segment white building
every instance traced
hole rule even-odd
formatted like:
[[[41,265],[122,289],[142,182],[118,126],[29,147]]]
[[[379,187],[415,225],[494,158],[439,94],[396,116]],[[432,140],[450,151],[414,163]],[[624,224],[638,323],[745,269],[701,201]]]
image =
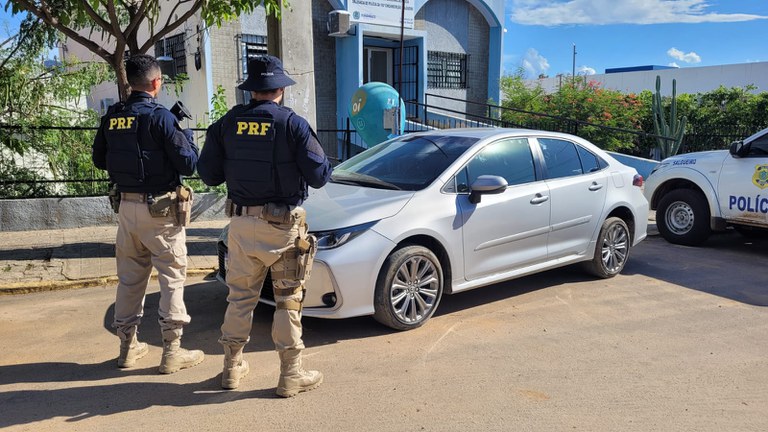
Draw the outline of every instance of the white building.
[[[723,86],[727,88],[754,86],[753,93],[768,92],[768,62],[749,63],[698,67],[674,68],[662,66],[644,66],[609,69],[603,74],[580,76],[578,78],[601,83],[601,87],[620,91],[624,93],[638,93],[644,90],[655,91],[656,75],[661,77],[661,94],[667,96],[672,94],[672,80],[675,79],[677,94],[692,94],[709,92]],[[570,76],[557,76],[527,81],[532,85],[539,83],[546,92],[551,93],[556,91]]]

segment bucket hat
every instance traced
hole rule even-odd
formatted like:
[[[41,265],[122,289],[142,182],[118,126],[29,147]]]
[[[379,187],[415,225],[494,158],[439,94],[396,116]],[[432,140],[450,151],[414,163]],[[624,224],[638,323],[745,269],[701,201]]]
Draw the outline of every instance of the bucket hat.
[[[238,89],[249,91],[267,91],[292,85],[297,83],[287,75],[284,70],[280,59],[270,55],[266,55],[253,58],[248,62],[247,69],[248,76],[246,80],[238,86]]]

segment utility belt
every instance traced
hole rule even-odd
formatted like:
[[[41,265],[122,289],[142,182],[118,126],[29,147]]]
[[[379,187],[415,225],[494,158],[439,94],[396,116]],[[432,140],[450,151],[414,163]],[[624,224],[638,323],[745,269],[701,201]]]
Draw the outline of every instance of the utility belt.
[[[293,206],[283,203],[267,203],[263,205],[244,206],[234,203],[231,199],[227,199],[225,203],[225,213],[227,217],[240,216],[251,216],[263,219],[269,223],[276,224],[291,224],[295,221],[294,209],[299,208],[298,206]]]
[[[309,234],[306,222],[306,212],[299,206],[292,206],[282,203],[268,203],[263,205],[249,206],[242,206],[234,203],[228,198],[225,203],[225,212],[228,217],[239,216],[252,216],[263,220],[270,224],[286,226],[298,223],[298,233],[293,246],[284,252],[280,259],[283,261],[282,270],[276,270],[274,264],[271,270],[273,279],[304,280],[309,277],[317,247],[317,241],[314,235]]]
[[[179,185],[175,191],[155,193],[119,192],[114,185],[110,190],[109,196],[111,205],[116,214],[119,212],[120,201],[140,203],[146,203],[151,216],[157,218],[173,216],[177,226],[188,226],[190,222],[193,199],[193,191],[190,187],[183,185]]]

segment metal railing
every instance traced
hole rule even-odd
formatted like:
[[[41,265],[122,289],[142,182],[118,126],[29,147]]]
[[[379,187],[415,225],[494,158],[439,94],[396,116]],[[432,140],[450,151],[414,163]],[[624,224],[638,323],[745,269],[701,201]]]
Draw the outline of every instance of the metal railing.
[[[107,195],[109,182],[106,172],[95,167],[91,160],[91,148],[97,127],[70,127],[52,126],[20,127],[12,125],[0,125],[0,136],[3,140],[0,144],[0,199],[49,198],[63,198],[97,196]],[[347,120],[346,129],[320,129],[316,131],[324,150],[331,161],[335,164],[365,150],[367,146]],[[195,182],[196,190],[205,191],[214,189],[205,186],[196,175],[186,179]],[[197,142],[203,142],[206,128],[193,128]],[[12,149],[24,149],[22,155]],[[64,133],[70,134],[66,138],[60,134]],[[73,139],[72,134],[80,135]],[[44,141],[49,144],[40,145]]]
[[[107,194],[108,180],[106,172],[95,168],[92,163],[90,149],[97,128],[56,126],[21,127],[12,125],[0,125],[0,199],[102,196]],[[653,149],[656,145],[656,138],[669,139],[641,131],[612,127],[541,113],[531,112],[432,94],[428,94],[425,103],[407,101],[408,112],[420,114],[409,117],[405,133],[419,131],[425,128],[488,127],[514,127],[564,132],[579,136],[598,129],[604,137],[619,136],[632,141],[633,147],[626,153],[650,158],[650,150],[645,154],[638,154],[638,149]],[[341,162],[369,148],[347,118],[343,129],[320,129],[316,131],[324,150],[333,163]],[[731,142],[745,137],[758,130],[747,126],[735,126],[727,129],[692,128],[685,136],[681,152],[727,148]],[[485,115],[468,114],[464,111],[426,103],[435,97],[478,107]],[[526,121],[511,122],[501,119],[504,111],[514,112],[528,117]],[[206,128],[193,128],[197,141],[202,143]],[[207,190],[198,177],[189,177],[200,191]],[[23,157],[10,149],[28,147]],[[591,139],[597,146],[602,144],[599,140]],[[43,141],[49,144],[40,146]]]
[[[632,139],[632,148],[654,147],[657,139],[669,140],[669,138],[639,130],[627,129],[591,123],[584,121],[554,115],[498,106],[486,103],[467,101],[442,95],[426,94],[425,102],[432,98],[445,99],[482,107],[486,115],[469,114],[465,111],[450,109],[426,103],[422,104],[415,101],[409,101],[408,103],[418,105],[423,116],[423,122],[427,125],[438,128],[451,127],[492,127],[521,128],[566,133],[590,139],[593,143],[601,147],[606,147],[606,143],[594,138],[595,132],[590,136],[584,136],[586,131],[600,130],[603,136],[620,136]],[[528,118],[524,121],[512,121],[503,119],[503,112],[510,112],[523,115]],[[624,150],[632,150],[628,145]],[[452,114],[458,117],[451,118]]]

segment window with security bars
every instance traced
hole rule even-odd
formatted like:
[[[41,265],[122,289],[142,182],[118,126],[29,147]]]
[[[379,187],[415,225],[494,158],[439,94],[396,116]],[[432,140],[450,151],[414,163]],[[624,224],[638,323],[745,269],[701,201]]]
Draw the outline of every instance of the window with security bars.
[[[167,67],[161,60],[162,72],[172,80],[179,74],[187,74],[187,65],[184,33],[162,39],[155,43],[155,56],[158,60],[162,57],[170,57],[172,60]]]
[[[248,34],[242,34],[237,37],[240,47],[239,54],[239,82],[243,82],[247,77],[247,65],[249,60],[255,57],[266,55],[268,54],[267,43],[267,36]],[[246,103],[250,102],[251,96],[249,91],[242,90],[238,92],[237,98],[239,103]]]
[[[434,51],[428,51],[428,88],[459,89],[463,89],[467,88],[468,62],[468,54],[453,53]]]

